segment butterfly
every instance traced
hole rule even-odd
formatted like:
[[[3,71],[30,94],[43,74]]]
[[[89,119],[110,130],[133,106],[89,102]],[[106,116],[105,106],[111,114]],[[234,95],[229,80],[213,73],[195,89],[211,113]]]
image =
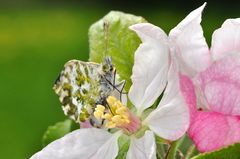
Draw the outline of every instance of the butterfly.
[[[123,91],[126,83],[125,80],[120,81],[117,73],[115,68],[112,63],[111,57],[107,56],[102,63],[86,62],[81,61],[77,60],[71,60],[66,63],[64,67],[56,81],[53,88],[55,92],[59,97],[64,113],[76,122],[79,123],[83,122],[87,120],[94,121],[93,112],[97,104],[106,105],[106,99],[110,94],[116,96],[121,100],[124,93]]]

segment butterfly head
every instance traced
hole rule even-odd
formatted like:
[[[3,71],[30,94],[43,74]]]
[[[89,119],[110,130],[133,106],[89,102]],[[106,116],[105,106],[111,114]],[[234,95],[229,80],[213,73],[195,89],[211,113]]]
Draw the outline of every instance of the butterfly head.
[[[114,67],[112,63],[112,58],[110,56],[106,56],[108,57],[105,57],[104,62],[102,64],[102,70],[104,73],[108,73],[113,72],[115,68]]]

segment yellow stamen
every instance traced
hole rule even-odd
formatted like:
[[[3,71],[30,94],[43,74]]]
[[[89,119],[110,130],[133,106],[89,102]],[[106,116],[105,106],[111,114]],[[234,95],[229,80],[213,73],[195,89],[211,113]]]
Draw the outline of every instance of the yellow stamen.
[[[111,121],[107,123],[106,126],[108,128],[115,128],[116,126],[117,125],[113,122]]]
[[[110,95],[107,99],[108,104],[112,106],[113,104],[114,106],[114,104],[117,100],[115,97],[111,96]]]
[[[117,109],[116,112],[118,114],[125,114],[127,110],[125,107],[121,107]]]
[[[105,107],[101,105],[97,105],[96,109],[95,107],[94,116],[98,119],[106,119],[106,127],[109,128],[114,128],[120,126],[120,127],[126,124],[128,124],[130,123],[128,111],[126,107],[117,99],[113,96],[110,96],[106,99],[110,110],[105,110]]]
[[[101,105],[97,105],[96,110],[102,111],[102,113],[105,109],[105,107]]]
[[[96,118],[96,119],[100,120],[104,113],[105,107],[101,105],[97,105],[96,109],[95,107],[94,115]]]
[[[112,120],[111,119],[113,116],[111,114],[107,113],[103,115],[103,118],[108,120]]]
[[[121,122],[122,118],[120,115],[116,115],[112,117],[112,121],[115,123]]]
[[[94,113],[95,118],[99,120],[100,120],[103,114],[103,113],[96,111]]]

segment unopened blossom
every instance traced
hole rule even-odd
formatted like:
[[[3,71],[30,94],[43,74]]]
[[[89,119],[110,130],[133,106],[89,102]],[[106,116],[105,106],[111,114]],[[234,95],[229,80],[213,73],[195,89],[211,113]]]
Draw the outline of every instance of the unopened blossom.
[[[179,77],[175,67],[172,64],[170,68],[169,50],[166,33],[156,27],[152,27],[150,30],[146,27],[135,25],[130,28],[137,33],[143,42],[136,51],[134,60],[133,73],[131,78],[133,83],[129,91],[128,96],[136,111],[131,110],[123,103],[113,96],[107,98],[107,105],[97,105],[93,114],[97,120],[105,120],[104,125],[102,129],[92,128],[87,128],[76,130],[57,140],[51,143],[42,150],[31,157],[33,159],[73,159],[77,158],[86,159],[114,159],[118,154],[118,140],[120,136],[127,136],[130,140],[130,145],[127,154],[127,159],[156,159],[156,150],[155,135],[159,136],[167,140],[173,141],[179,139],[185,133],[188,128],[189,122],[189,112],[182,95],[180,89]],[[145,111],[155,103],[165,88],[164,94],[156,109],[148,113],[150,109]],[[138,136],[141,131],[143,135]]]

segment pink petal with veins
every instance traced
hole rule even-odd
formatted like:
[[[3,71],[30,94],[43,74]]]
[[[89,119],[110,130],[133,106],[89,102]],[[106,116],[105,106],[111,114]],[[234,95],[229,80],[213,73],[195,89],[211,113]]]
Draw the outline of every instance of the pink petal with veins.
[[[193,84],[191,80],[188,76],[180,74],[179,77],[180,75],[180,88],[183,95],[185,99],[186,104],[187,104],[190,109],[189,108],[190,112],[191,118],[195,116],[194,115],[197,111],[196,104],[196,100],[195,89]]]
[[[189,128],[188,132],[189,136],[193,141],[200,152],[207,152],[216,150],[228,145],[230,145],[237,142],[240,142],[240,121],[238,117],[231,116],[227,116],[219,113],[213,112],[202,112],[198,111],[194,116],[195,116],[191,122],[190,128]]]
[[[215,112],[209,112],[197,111],[196,104],[196,98],[195,93],[194,86],[192,82],[188,77],[184,75],[180,75],[181,86],[181,90],[184,96],[186,102],[190,109],[191,117],[190,122],[190,126],[188,132],[189,136],[193,141],[197,147],[200,152],[207,152],[216,150],[228,145],[238,142],[240,142],[240,117],[234,116],[230,116]]]
[[[221,59],[215,62],[207,69],[204,72],[200,73],[197,79],[199,81],[201,89],[209,105],[209,107],[212,111],[217,112],[228,115],[240,115],[240,57],[236,55],[232,55]]]

